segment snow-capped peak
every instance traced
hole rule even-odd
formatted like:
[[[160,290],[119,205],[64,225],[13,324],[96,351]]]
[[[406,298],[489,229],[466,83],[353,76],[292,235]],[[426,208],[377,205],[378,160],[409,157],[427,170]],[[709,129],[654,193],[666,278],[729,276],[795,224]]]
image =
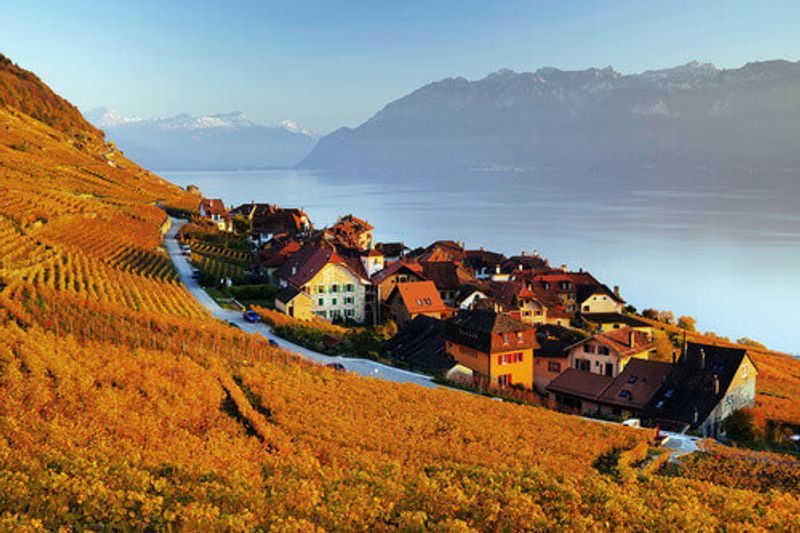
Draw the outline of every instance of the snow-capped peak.
[[[288,131],[292,133],[301,134],[309,136],[314,137],[316,136],[314,132],[301,126],[300,124],[293,120],[287,119],[281,120],[281,126]]]
[[[97,127],[102,128],[112,128],[120,125],[141,122],[141,118],[135,116],[129,117],[124,116],[118,113],[117,110],[111,107],[102,107],[86,111],[84,114],[87,120]]]

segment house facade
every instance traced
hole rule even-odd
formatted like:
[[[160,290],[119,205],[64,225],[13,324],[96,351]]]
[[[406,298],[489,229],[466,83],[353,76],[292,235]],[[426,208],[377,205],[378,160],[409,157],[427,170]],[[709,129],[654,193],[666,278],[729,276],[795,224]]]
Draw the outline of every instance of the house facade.
[[[655,350],[655,345],[647,334],[626,327],[595,335],[568,347],[570,367],[583,371],[615,377],[622,371],[627,363],[633,358],[648,359]]]
[[[306,245],[284,262],[278,274],[279,284],[282,288],[291,286],[304,292],[311,300],[312,312],[317,315],[328,320],[352,320],[356,322],[363,322],[368,319],[368,288],[372,285],[362,272],[362,267],[358,259],[350,261],[330,248],[311,245]]]
[[[199,205],[199,213],[200,217],[209,220],[221,231],[229,232],[233,230],[231,219],[221,199],[207,199],[203,198]]]
[[[725,438],[724,421],[738,409],[755,406],[757,368],[745,350],[697,343],[688,343],[675,366],[656,395],[652,398],[643,411],[642,417],[663,428],[675,431],[694,431],[705,437]]]
[[[445,351],[459,364],[471,370],[474,382],[502,386],[520,385],[526,388],[531,388],[533,384],[533,350],[536,345],[533,328],[505,315],[486,310],[460,311],[456,316],[447,321],[445,327]]]

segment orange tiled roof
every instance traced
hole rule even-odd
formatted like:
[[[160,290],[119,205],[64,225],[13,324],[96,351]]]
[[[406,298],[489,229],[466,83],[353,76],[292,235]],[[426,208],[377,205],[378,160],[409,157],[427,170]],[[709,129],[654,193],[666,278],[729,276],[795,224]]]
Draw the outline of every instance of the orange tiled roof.
[[[417,282],[409,282],[399,283],[394,290],[398,293],[393,297],[401,296],[402,301],[409,313],[414,314],[443,312],[449,310],[443,302],[435,285],[430,281],[419,281]]]

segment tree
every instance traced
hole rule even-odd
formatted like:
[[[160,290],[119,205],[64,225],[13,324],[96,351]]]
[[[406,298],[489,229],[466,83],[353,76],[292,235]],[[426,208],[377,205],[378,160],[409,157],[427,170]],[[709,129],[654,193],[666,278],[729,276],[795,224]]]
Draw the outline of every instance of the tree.
[[[675,321],[674,315],[672,311],[663,310],[658,312],[658,320],[666,324],[673,324]]]
[[[648,319],[654,320],[658,320],[659,318],[659,311],[653,308],[647,308],[642,311],[642,316]]]
[[[731,414],[724,422],[724,426],[727,437],[734,441],[738,442],[747,443],[752,442],[758,438],[761,432],[756,423],[753,411],[748,408],[743,408]]]
[[[658,361],[668,362],[672,362],[673,353],[674,347],[667,334],[667,333],[661,330],[655,330],[653,333],[653,339],[655,346],[655,355],[653,358]]]
[[[762,349],[766,349],[766,346],[752,339],[745,337],[743,337],[736,340],[737,343],[747,346]]]
[[[696,325],[696,318],[686,315],[684,315],[679,317],[677,323],[678,327],[687,331],[692,332],[696,331],[695,327]]]

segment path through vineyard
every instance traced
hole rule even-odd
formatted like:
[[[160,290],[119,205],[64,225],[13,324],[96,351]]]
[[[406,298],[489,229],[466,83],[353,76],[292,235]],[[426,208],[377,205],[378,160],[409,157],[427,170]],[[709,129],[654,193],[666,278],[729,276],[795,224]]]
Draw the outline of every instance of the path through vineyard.
[[[165,241],[167,249],[181,280],[194,297],[218,319],[234,323],[242,330],[252,334],[259,334],[278,343],[281,347],[297,353],[320,364],[338,363],[343,365],[347,370],[365,376],[403,383],[414,383],[427,387],[437,387],[430,376],[388,366],[371,360],[351,357],[331,356],[309,350],[275,335],[267,325],[262,323],[252,323],[245,321],[241,313],[220,307],[206,292],[192,276],[193,267],[182,253],[176,237],[178,231],[187,221],[171,217],[171,226]]]

